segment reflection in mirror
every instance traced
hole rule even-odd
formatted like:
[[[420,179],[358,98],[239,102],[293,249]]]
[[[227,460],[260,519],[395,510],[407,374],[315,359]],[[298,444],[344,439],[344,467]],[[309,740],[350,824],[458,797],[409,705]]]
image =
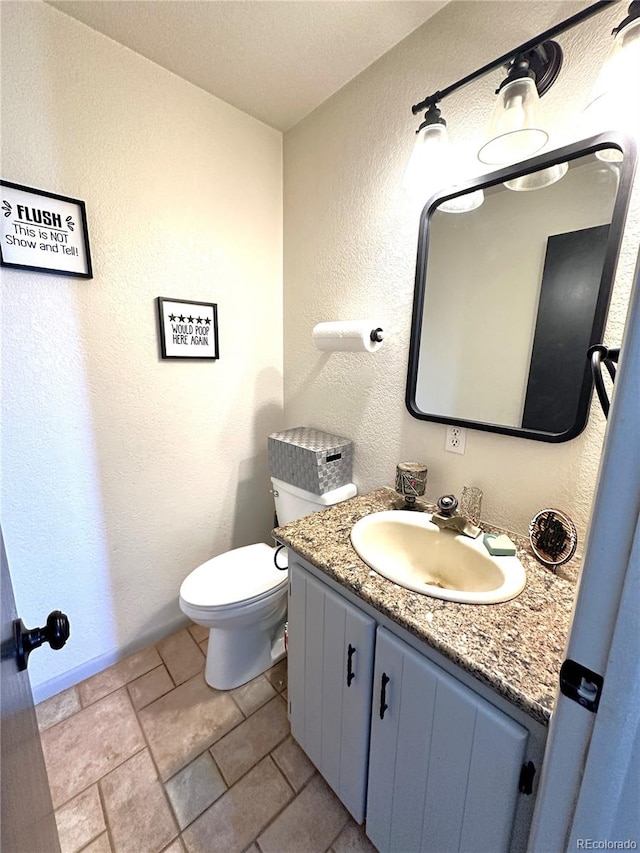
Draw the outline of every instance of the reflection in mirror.
[[[602,338],[626,205],[615,201],[624,192],[627,196],[634,158],[627,152],[621,162],[603,160],[583,146],[569,146],[560,161],[551,155],[535,159],[540,168],[524,176],[515,169],[500,172],[501,181],[490,186],[480,178],[467,192],[484,187],[484,204],[477,209],[453,215],[437,203],[426,208],[421,222],[407,394],[408,410],[416,417],[552,441],[564,441],[580,433],[586,422],[591,390],[587,349]],[[549,184],[548,174],[559,165],[564,174]]]

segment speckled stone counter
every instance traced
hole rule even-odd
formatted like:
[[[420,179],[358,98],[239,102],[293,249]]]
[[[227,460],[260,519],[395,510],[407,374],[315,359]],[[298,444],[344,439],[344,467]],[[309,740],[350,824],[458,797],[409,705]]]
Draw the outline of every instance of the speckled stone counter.
[[[359,557],[350,544],[350,529],[361,518],[372,513],[395,508],[399,496],[391,489],[383,488],[275,529],[273,535],[310,563],[419,638],[542,723],[548,724],[557,687],[559,669],[563,659],[575,591],[577,564],[575,559],[556,575],[538,563],[529,549],[526,539],[509,534],[518,548],[518,557],[526,568],[527,584],[520,596],[505,603],[486,605],[456,604],[406,590],[373,571]],[[482,524],[485,532],[500,532],[495,528]],[[434,508],[427,504],[419,504],[420,508],[430,511]]]

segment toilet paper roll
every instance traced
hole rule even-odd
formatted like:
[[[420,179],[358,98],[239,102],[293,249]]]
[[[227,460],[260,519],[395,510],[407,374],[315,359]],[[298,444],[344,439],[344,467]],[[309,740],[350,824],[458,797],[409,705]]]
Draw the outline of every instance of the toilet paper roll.
[[[379,323],[369,320],[354,320],[348,321],[322,322],[316,325],[313,330],[312,335],[316,348],[323,351],[362,352],[375,352],[381,348],[383,340],[371,340],[372,332],[377,333],[377,337],[382,338],[382,330]]]

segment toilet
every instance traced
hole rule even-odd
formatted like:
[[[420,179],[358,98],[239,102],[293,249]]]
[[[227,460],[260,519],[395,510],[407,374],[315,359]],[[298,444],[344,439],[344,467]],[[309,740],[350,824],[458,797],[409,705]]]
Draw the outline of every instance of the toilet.
[[[284,628],[286,619],[288,575],[285,549],[277,554],[277,563],[286,570],[277,569],[274,560],[276,549],[262,542],[231,550],[207,561],[192,571],[180,586],[179,604],[182,612],[194,622],[209,629],[209,637],[204,680],[213,688],[225,690],[237,687],[251,680],[278,662],[285,655]],[[351,483],[318,495],[272,477],[273,492],[279,525],[283,525],[351,498],[357,494],[356,486]]]

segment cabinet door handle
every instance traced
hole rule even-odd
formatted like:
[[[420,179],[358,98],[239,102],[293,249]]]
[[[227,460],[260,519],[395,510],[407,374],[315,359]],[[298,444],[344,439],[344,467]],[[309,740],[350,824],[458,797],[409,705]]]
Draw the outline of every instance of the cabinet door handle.
[[[383,720],[385,712],[388,708],[386,701],[386,689],[387,685],[390,679],[384,671],[381,678],[380,708],[379,712],[380,716],[380,719]]]
[[[349,688],[355,676],[355,674],[353,671],[352,664],[353,656],[357,649],[350,644],[348,645],[347,666],[347,685]]]

